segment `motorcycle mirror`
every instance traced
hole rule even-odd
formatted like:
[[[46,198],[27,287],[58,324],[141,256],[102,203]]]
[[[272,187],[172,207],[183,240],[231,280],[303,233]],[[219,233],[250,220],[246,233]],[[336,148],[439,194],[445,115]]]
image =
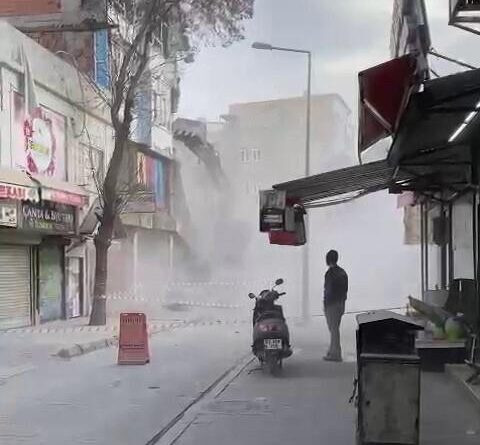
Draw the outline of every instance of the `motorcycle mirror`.
[[[277,279],[275,282],[275,286],[276,284],[277,286],[283,284],[284,282],[284,280],[280,278],[281,279]]]
[[[255,294],[251,293],[249,293],[248,296],[250,299],[254,299],[256,297]]]

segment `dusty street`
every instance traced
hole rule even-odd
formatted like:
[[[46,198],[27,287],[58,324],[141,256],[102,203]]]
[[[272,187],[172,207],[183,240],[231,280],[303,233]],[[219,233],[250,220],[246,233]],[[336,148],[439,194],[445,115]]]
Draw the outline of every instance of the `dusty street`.
[[[324,324],[318,319],[308,329],[292,324],[295,353],[286,363],[281,377],[276,378],[263,374],[249,355],[250,333],[248,324],[233,326],[193,327],[158,334],[151,338],[152,363],[145,366],[116,366],[116,348],[106,349],[67,361],[51,357],[35,362],[21,374],[4,380],[0,390],[2,400],[9,400],[0,406],[0,443],[6,445],[29,444],[136,444],[246,444],[292,444],[299,440],[306,444],[325,443],[347,445],[354,444],[355,408],[348,404],[355,367],[353,360],[353,329],[349,320],[344,327],[345,364],[326,363],[321,360],[326,348],[326,334]],[[480,436],[480,420],[474,406],[447,376],[428,374],[423,379],[422,444],[477,444]]]

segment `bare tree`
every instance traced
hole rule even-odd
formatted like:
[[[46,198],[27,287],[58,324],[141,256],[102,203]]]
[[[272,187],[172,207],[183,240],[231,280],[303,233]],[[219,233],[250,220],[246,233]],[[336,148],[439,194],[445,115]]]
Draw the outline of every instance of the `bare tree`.
[[[136,98],[141,90],[147,87],[152,70],[162,70],[166,62],[192,55],[203,44],[214,44],[219,41],[224,47],[243,38],[243,21],[252,17],[254,0],[112,0],[113,6],[122,7],[122,15],[117,30],[111,32],[111,87],[109,92],[98,89],[99,96],[109,107],[115,138],[113,151],[105,177],[96,180],[100,198],[101,212],[97,216],[99,220],[99,227],[94,239],[96,258],[93,305],[90,320],[90,325],[102,325],[106,323],[106,304],[108,261],[108,251],[111,244],[117,219],[131,193],[125,193],[125,185],[121,181],[121,173],[128,151],[136,110]],[[175,38],[183,43],[183,49],[170,48],[168,43]]]

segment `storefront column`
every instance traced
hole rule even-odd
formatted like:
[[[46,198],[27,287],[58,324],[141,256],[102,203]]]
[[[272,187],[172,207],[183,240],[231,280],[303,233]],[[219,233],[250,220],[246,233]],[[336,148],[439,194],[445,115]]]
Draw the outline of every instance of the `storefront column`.
[[[172,281],[173,274],[174,270],[174,248],[175,244],[174,235],[170,233],[169,238],[169,280]]]
[[[138,254],[139,256],[138,247],[138,232],[136,229],[133,235],[133,286],[132,286],[135,291],[137,290],[138,282]]]

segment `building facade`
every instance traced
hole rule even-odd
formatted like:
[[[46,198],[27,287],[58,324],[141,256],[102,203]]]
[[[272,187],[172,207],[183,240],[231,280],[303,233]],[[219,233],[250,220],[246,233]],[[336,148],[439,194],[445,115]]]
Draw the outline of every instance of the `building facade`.
[[[88,312],[86,265],[85,248],[75,247],[79,240],[79,226],[88,209],[94,189],[86,160],[93,156],[99,170],[105,169],[105,162],[112,147],[113,137],[106,110],[84,107],[85,102],[94,98],[94,93],[86,82],[81,81],[75,69],[6,23],[0,23],[2,38],[0,59],[1,73],[0,151],[1,172],[0,179],[0,259],[2,266],[0,281],[0,328],[15,327],[81,315]]]
[[[99,94],[101,88],[108,97],[111,79],[110,72],[114,55],[113,41],[125,38],[134,23],[128,22],[127,2],[113,0],[106,9],[93,2],[82,2],[79,12],[68,15],[64,10],[44,16],[39,10],[31,17],[12,16],[1,10],[12,24],[21,27],[22,33],[6,23],[2,23],[1,83],[0,156],[2,175],[0,182],[1,229],[0,238],[6,241],[0,256],[4,269],[0,282],[0,327],[14,327],[89,314],[94,284],[95,258],[93,238],[98,225],[96,214],[99,210],[98,187],[102,183],[113,148],[114,134],[110,121],[110,110]],[[135,104],[135,118],[123,177],[128,178],[129,202],[120,216],[115,239],[110,250],[108,292],[135,291],[139,282],[150,292],[157,292],[170,279],[177,226],[173,212],[175,165],[173,153],[172,124],[177,105],[179,80],[175,58],[164,58],[166,42],[158,41],[151,50],[159,55],[147,70]],[[94,10],[101,14],[93,19],[88,15]]]

